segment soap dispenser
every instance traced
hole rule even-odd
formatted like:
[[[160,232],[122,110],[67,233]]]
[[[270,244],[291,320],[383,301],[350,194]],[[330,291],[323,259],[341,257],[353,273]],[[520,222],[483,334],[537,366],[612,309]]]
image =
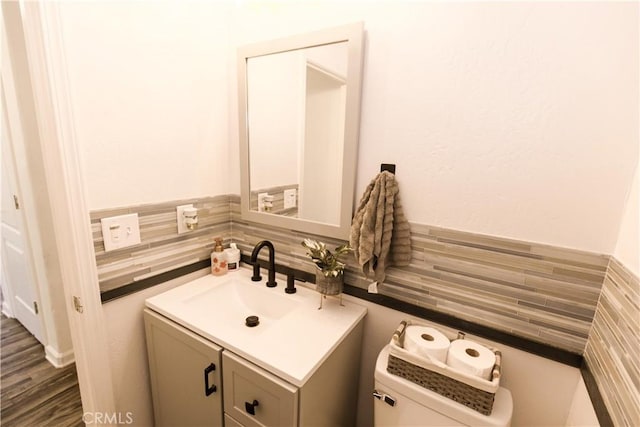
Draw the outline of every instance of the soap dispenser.
[[[214,250],[211,254],[211,271],[212,275],[223,275],[227,273],[227,262],[225,256],[224,249],[222,245],[222,238],[217,237],[219,238],[215,238],[215,245]]]
[[[227,263],[227,268],[229,272],[238,271],[241,257],[240,251],[237,247],[237,243],[231,243],[229,248],[224,250],[225,254],[225,258]]]

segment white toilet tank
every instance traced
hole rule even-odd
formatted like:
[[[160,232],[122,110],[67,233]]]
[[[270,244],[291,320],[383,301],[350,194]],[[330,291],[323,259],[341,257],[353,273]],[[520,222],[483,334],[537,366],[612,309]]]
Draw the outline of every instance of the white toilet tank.
[[[386,370],[389,350],[387,345],[380,353],[376,363],[375,376],[374,409],[374,423],[375,427],[392,426],[477,426],[510,427],[513,409],[512,397],[510,391],[501,387],[496,393],[491,415],[487,416],[441,395],[395,375],[389,374]]]

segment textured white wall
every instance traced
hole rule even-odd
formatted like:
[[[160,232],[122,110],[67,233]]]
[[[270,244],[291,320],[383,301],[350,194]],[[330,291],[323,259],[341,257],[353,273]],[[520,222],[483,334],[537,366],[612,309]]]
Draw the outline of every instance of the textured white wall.
[[[636,171],[627,201],[615,251],[614,256],[636,275],[640,277],[640,200],[639,196],[640,190],[640,178],[639,167]]]
[[[360,151],[359,188],[381,160],[396,161],[409,220],[470,231],[607,253],[613,251],[627,184],[631,178],[637,151],[638,113],[638,62],[637,5],[561,4],[494,3],[431,7],[421,15],[420,27],[392,33],[389,50],[376,55],[370,50],[375,75],[384,78],[385,89],[372,91],[363,113],[379,117],[361,135],[367,149]],[[410,39],[422,40],[417,47]]]
[[[301,5],[291,3],[263,5],[250,3],[237,8],[233,36],[237,45],[360,20],[365,21],[366,41],[357,188],[357,199],[383,162],[396,163],[405,209],[410,221],[609,254],[614,250],[627,192],[638,157],[638,3],[474,2],[380,2]],[[231,189],[238,193],[237,174],[231,182]]]
[[[228,49],[228,4],[223,2],[62,2],[60,6],[76,130],[90,209],[96,209],[223,194],[228,193],[228,118],[229,114]]]
[[[367,31],[356,199],[384,161],[396,163],[405,209],[410,221],[605,253],[614,252],[629,184],[638,158],[638,3],[529,3],[436,3],[402,2],[298,4],[289,3],[175,2],[66,2],[61,4],[76,125],[91,209],[239,192],[235,61],[236,45],[362,20]]]

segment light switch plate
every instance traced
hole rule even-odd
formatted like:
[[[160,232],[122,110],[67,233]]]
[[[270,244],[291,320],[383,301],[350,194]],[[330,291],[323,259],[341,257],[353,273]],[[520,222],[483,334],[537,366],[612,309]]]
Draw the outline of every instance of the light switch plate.
[[[184,220],[184,210],[187,208],[191,208],[193,207],[192,203],[187,205],[176,206],[177,218],[177,226],[178,234],[181,234],[193,231],[188,228]]]
[[[106,252],[135,245],[141,243],[138,216],[137,214],[123,215],[105,218],[101,219],[102,232],[105,249]]]
[[[284,209],[295,208],[297,203],[297,192],[295,188],[291,189],[284,190]]]

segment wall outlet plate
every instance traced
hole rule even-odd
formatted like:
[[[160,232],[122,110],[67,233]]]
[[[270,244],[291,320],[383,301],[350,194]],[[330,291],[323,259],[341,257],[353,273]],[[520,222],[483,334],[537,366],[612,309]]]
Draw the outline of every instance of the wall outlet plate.
[[[178,234],[181,234],[189,232],[194,230],[190,230],[187,226],[184,219],[184,210],[187,208],[191,208],[194,206],[191,204],[187,204],[189,205],[185,205],[177,206],[176,210],[177,212],[177,230]]]
[[[267,197],[270,195],[269,194],[265,192],[266,193],[259,193],[258,195],[258,199],[257,203],[258,207],[258,212],[266,212],[265,207],[265,197]]]
[[[297,204],[297,192],[295,188],[290,189],[284,190],[284,209],[295,208]]]
[[[106,252],[135,245],[141,243],[138,215],[137,213],[104,218],[101,219],[102,232],[105,249]]]

